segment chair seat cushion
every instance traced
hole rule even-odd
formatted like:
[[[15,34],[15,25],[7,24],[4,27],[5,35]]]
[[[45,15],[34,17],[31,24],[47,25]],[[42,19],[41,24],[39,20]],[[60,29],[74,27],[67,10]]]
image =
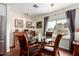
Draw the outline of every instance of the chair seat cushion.
[[[44,49],[50,51],[54,51],[54,48],[53,47],[45,46],[44,45]]]
[[[34,48],[29,48],[29,54],[32,55],[38,52],[40,49],[35,48],[33,47]]]

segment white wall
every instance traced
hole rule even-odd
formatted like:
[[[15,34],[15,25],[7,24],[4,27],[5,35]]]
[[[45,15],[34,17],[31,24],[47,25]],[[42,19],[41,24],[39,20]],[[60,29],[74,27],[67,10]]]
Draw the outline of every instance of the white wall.
[[[35,27],[35,31],[38,33],[41,33],[39,32],[43,33],[43,25],[44,23],[42,15],[41,17],[37,17],[33,18],[34,22],[33,22]],[[40,21],[42,21],[42,28],[36,28],[36,23]]]
[[[24,15],[19,12],[17,11],[19,10],[15,10],[17,9],[10,7],[12,6],[7,6],[7,44],[6,42],[7,48],[7,52],[10,51],[10,46],[13,46],[14,41],[13,38],[13,32],[14,32],[16,28],[15,27],[15,19],[23,20],[23,28],[17,28],[21,31],[25,29],[26,29],[26,21],[32,21],[31,18],[28,18],[24,17]]]
[[[37,16],[35,17],[35,23],[39,21],[42,21],[44,25],[44,18],[45,16],[49,16],[49,21],[52,21],[52,20],[60,20],[60,19],[63,19],[66,18],[66,14],[65,13],[67,10],[78,9],[76,10],[76,18],[75,18],[75,28],[77,28],[79,26],[79,20],[78,19],[79,19],[79,4],[77,4],[45,15],[40,15],[40,16]],[[66,41],[65,39],[61,40],[60,44],[62,48],[69,50],[69,40],[67,39]],[[42,27],[42,29],[40,29],[41,30],[43,31],[43,27]],[[36,29],[39,32],[39,29]],[[44,26],[42,25],[42,26]],[[65,44],[64,44],[65,43]]]

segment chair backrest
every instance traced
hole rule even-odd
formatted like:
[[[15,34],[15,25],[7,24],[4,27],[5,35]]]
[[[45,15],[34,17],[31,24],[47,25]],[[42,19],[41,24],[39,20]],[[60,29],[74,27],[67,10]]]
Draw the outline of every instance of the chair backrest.
[[[35,36],[36,34],[36,32],[34,31],[32,31],[32,36]]]
[[[59,47],[59,43],[63,35],[59,34],[58,34],[55,41],[54,46],[54,50],[58,49]]]
[[[52,37],[53,32],[46,32],[46,37],[48,38]]]
[[[22,49],[24,51],[28,50],[28,41],[25,35],[27,35],[23,32],[19,32],[15,35],[17,35],[19,42],[20,49]]]

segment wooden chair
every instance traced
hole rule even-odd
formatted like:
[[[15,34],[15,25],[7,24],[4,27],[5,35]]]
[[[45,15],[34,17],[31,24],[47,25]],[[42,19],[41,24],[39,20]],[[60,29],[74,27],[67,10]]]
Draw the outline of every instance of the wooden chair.
[[[36,32],[34,31],[32,31],[32,36],[36,36]]]
[[[47,55],[51,55],[56,56],[57,54],[60,55],[59,52],[59,43],[61,39],[62,35],[60,34],[58,34],[55,41],[49,41],[49,44],[44,44],[43,47],[43,53]],[[53,45],[53,43],[54,43],[54,44]]]
[[[54,32],[46,32],[46,38],[51,38],[53,33]]]
[[[20,50],[20,55],[23,56],[29,56],[38,55],[40,50],[39,47],[41,45],[37,44],[34,44],[30,46],[29,47],[27,36],[25,33],[21,32],[17,33],[18,35],[17,36],[19,40]]]

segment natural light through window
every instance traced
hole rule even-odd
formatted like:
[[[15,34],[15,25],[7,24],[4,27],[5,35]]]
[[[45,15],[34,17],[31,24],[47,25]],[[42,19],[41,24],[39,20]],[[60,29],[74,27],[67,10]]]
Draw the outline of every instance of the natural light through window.
[[[56,24],[56,21],[49,21],[47,26],[47,30],[51,28],[51,29],[55,29],[54,28]]]
[[[57,32],[58,29],[60,31],[60,29],[61,29],[62,32],[64,32],[64,34],[70,33],[69,28],[68,28],[67,19],[61,19],[62,20],[48,21],[47,28],[46,31],[56,31],[57,33],[59,33]],[[57,28],[56,26],[58,26]],[[60,27],[60,28],[59,28]],[[62,29],[61,28],[62,28]]]
[[[64,24],[68,22],[67,21],[66,19],[62,20],[57,20],[57,24],[60,23]]]

